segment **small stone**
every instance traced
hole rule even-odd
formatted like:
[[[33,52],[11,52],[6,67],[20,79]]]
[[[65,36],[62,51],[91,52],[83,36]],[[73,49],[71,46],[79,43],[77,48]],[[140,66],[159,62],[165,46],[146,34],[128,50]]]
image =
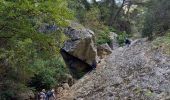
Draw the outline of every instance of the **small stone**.
[[[68,90],[71,88],[69,86],[68,83],[64,83],[63,85],[63,89]]]
[[[58,87],[57,92],[60,93],[63,91],[63,87]]]

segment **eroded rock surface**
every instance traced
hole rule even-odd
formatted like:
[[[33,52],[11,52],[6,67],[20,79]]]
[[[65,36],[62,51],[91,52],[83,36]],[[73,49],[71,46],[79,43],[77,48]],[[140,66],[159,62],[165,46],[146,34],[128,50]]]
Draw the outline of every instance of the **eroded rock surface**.
[[[97,48],[97,54],[100,58],[101,59],[102,59],[108,55],[112,53],[112,50],[107,43],[105,44],[99,45]]]
[[[118,48],[119,48],[119,44],[117,40],[118,35],[114,32],[110,32],[109,35],[109,39],[110,37],[111,43],[108,45],[110,46],[112,50],[114,50]]]
[[[125,47],[119,48],[113,51],[113,53],[106,59],[105,60],[105,64],[101,66],[100,66],[95,70],[90,73],[89,73],[72,86],[69,92],[70,93],[72,93],[70,97],[67,97],[67,100],[74,100],[72,99],[79,100],[169,100],[170,98],[170,56],[166,55],[162,53],[161,48],[152,48],[152,44],[144,39],[140,39],[133,42],[132,43],[130,47]],[[61,98],[64,100],[66,98]]]
[[[69,40],[65,42],[64,46],[61,51],[63,57],[67,65],[70,69],[73,74],[74,77],[79,78],[86,73],[92,69],[94,64],[96,64],[97,56],[97,50],[94,43],[94,33],[90,30],[83,28],[77,24],[73,24],[74,27],[69,27],[66,31],[66,35],[70,38]]]

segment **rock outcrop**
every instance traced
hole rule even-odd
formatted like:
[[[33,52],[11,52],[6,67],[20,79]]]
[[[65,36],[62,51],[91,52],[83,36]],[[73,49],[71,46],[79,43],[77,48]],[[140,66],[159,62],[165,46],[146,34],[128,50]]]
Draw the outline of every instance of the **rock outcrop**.
[[[144,39],[140,39],[135,41],[129,46],[131,47],[122,47],[115,50],[113,52],[110,56],[105,59],[105,63],[104,65],[99,67],[86,75],[75,84],[74,84],[68,92],[68,93],[72,93],[70,97],[64,98],[63,96],[62,100],[117,100],[168,100],[170,99],[169,94],[170,96],[170,56],[166,55],[162,53],[161,48],[153,48],[152,43],[149,42]]]
[[[119,48],[119,44],[117,40],[118,35],[116,33],[112,32],[109,33],[109,37],[111,41],[112,42],[108,45],[110,46],[112,50],[114,50],[118,48]]]
[[[67,65],[70,69],[74,77],[79,78],[86,73],[91,70],[93,65],[97,62],[96,60],[97,56],[97,52],[96,48],[94,44],[94,33],[90,30],[83,28],[79,28],[81,27],[77,24],[73,26],[75,27],[69,27],[66,31],[66,35],[70,38],[69,40],[65,42],[64,46],[61,50],[61,53]]]
[[[105,44],[99,45],[97,48],[97,55],[98,55],[100,59],[102,59],[108,55],[112,53],[112,50],[108,44],[107,43]]]

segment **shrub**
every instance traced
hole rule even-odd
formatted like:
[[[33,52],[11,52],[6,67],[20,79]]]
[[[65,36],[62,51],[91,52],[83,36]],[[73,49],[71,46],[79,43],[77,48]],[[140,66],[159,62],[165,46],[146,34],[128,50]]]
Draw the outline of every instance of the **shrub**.
[[[125,42],[125,39],[127,36],[126,32],[121,32],[123,33],[119,33],[117,39],[118,42],[120,46],[123,46]]]
[[[64,27],[67,26],[69,20],[73,17],[71,12],[67,7],[67,0],[0,0],[0,56],[0,72],[1,76],[0,77],[1,83],[0,81],[1,88],[0,86],[0,94],[1,100],[11,100],[13,96],[18,93],[22,93],[23,88],[31,89],[27,85],[28,81],[34,78],[40,78],[37,83],[33,84],[33,87],[37,87],[38,83],[43,83],[44,87],[49,88],[54,85],[57,81],[56,74],[58,69],[64,68],[57,64],[50,65],[59,54],[59,50],[61,45],[63,41],[64,33],[60,30],[48,31],[48,33],[39,31],[43,24],[47,24],[50,26]],[[4,45],[1,41],[4,40]],[[66,72],[62,69],[63,73]],[[62,76],[57,76],[60,77]]]
[[[109,33],[110,32],[107,28],[105,31],[101,31],[97,34],[97,38],[96,41],[98,45],[107,43],[110,44],[111,42],[111,38],[110,40]]]
[[[145,19],[142,35],[144,37],[148,37],[152,38],[154,36],[164,35],[166,32],[170,27],[170,1],[168,0],[150,0],[149,4],[148,9],[145,15]]]
[[[32,77],[31,81],[30,79],[29,85],[30,87],[34,87],[35,89],[40,90],[44,88],[45,89],[49,89],[55,86],[60,83],[61,83],[66,79],[66,75],[70,73],[69,72],[64,63],[62,59],[60,58],[62,57],[57,57],[57,58],[46,60],[48,61],[44,61],[40,59],[35,62],[34,65],[36,73],[34,77]]]

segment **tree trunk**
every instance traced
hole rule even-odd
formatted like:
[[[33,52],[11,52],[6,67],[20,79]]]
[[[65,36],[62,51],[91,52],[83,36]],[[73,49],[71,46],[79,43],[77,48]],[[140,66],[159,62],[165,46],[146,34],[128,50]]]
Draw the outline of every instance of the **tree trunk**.
[[[113,21],[114,17],[114,13],[115,5],[115,0],[111,0],[110,3],[111,5],[110,10],[111,12],[109,20],[108,19],[109,26],[112,26],[114,19]]]
[[[124,6],[126,0],[123,0],[121,7],[120,7],[111,21],[112,23],[111,25],[113,25],[113,22],[115,23],[117,18],[119,15]]]

